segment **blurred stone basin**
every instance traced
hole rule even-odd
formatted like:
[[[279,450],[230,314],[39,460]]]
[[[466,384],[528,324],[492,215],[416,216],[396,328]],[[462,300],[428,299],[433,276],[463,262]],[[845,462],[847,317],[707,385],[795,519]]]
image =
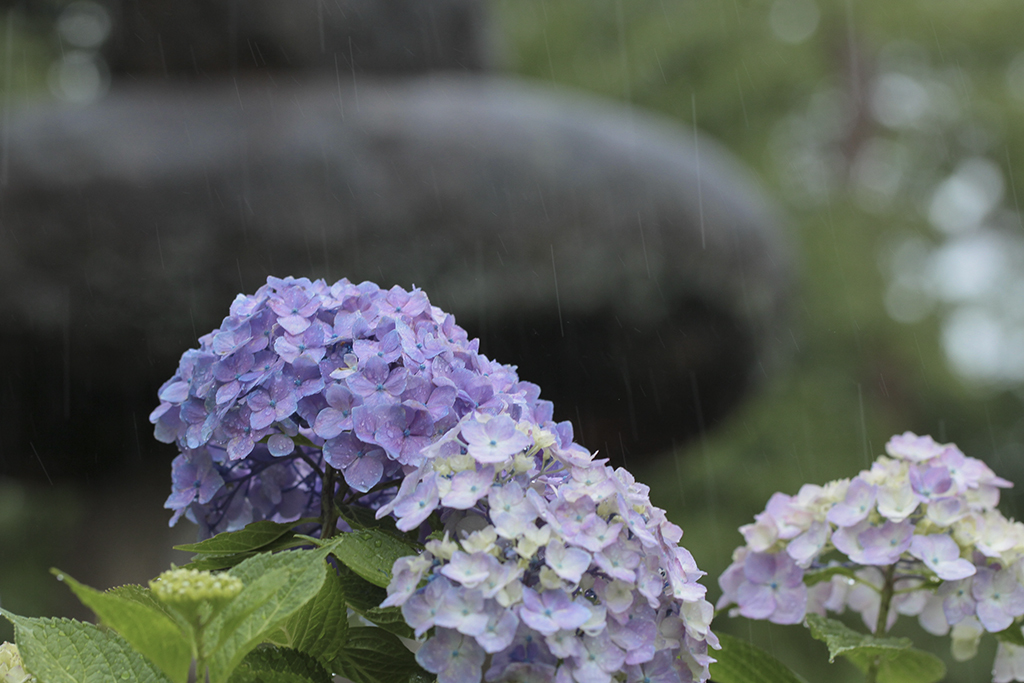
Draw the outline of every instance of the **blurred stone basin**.
[[[121,86],[88,108],[39,105],[16,112],[7,128],[6,184],[0,193],[0,314],[5,330],[1,343],[11,372],[0,392],[4,473],[39,477],[40,460],[53,478],[112,468],[152,450],[148,417],[158,385],[172,374],[181,353],[219,323],[236,293],[253,291],[271,274],[421,286],[435,304],[454,313],[490,356],[514,365],[556,403],[556,419],[572,419],[582,444],[617,459],[653,454],[684,442],[729,412],[773,354],[773,329],[781,321],[790,284],[789,255],[776,218],[747,173],[710,140],[637,111],[569,92],[496,77],[427,76],[416,79],[366,79],[349,88],[332,79],[253,78],[177,88],[163,84]]]

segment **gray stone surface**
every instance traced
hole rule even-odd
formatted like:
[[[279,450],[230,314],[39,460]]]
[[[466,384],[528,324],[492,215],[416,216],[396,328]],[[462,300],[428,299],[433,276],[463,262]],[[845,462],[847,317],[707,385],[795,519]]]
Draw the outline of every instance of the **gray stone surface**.
[[[292,83],[264,76],[176,88],[161,85],[116,86],[104,101],[83,109],[42,104],[16,112],[7,128],[6,183],[0,190],[0,349],[10,370],[0,389],[0,472],[39,474],[33,446],[54,477],[139,457],[152,447],[147,412],[155,403],[155,388],[172,373],[179,355],[220,322],[237,291],[253,292],[268,274],[352,279],[419,287],[482,340],[488,355],[519,366],[522,377],[540,384],[561,419],[573,419],[585,445],[615,457],[648,454],[686,440],[727,413],[764,369],[790,288],[790,257],[776,217],[749,175],[713,142],[663,120],[577,94],[501,78],[431,77],[339,83],[333,76]]]

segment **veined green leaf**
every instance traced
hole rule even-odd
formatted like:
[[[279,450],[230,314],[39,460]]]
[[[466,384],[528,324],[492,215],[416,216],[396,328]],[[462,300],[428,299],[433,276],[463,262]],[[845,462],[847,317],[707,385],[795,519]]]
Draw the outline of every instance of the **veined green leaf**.
[[[837,656],[844,656],[864,672],[877,660],[879,666],[877,678],[878,683],[935,683],[945,676],[946,668],[943,662],[932,654],[912,648],[910,639],[877,637],[852,630],[839,621],[812,614],[805,619],[813,637],[826,643],[829,649],[831,662]]]
[[[379,587],[386,587],[390,581],[393,564],[400,557],[416,554],[418,550],[412,545],[378,529],[368,529],[341,534],[330,539],[323,547],[329,550],[341,562],[351,569],[362,578]]]
[[[881,638],[855,631],[837,620],[827,618],[814,614],[807,614],[806,622],[810,630],[812,637],[825,643],[829,649],[829,661],[833,662],[836,656],[843,655],[853,651],[859,651],[870,656],[889,654],[895,651],[911,648],[912,642],[907,638]]]
[[[709,652],[717,661],[710,666],[711,676],[716,683],[806,683],[803,679],[765,651],[744,640],[733,637],[727,634],[717,633],[722,646],[721,650]]]
[[[373,510],[357,505],[342,505],[337,508],[340,517],[354,530],[373,529],[378,529],[391,535],[421,551],[423,546],[416,541],[416,532],[403,532],[397,528],[395,518],[388,516],[377,519]]]
[[[296,612],[320,590],[325,577],[324,564],[326,550],[300,550],[275,554],[261,553],[231,569],[229,573],[242,580],[244,586],[241,592],[212,619],[201,635],[200,651],[208,666],[211,683],[222,683],[245,656],[286,619]]]
[[[258,553],[251,552],[223,555],[205,554],[197,555],[188,563],[180,567],[186,569],[192,569],[200,571],[220,571],[229,569],[254,556]]]
[[[0,609],[2,615],[14,624],[16,641],[26,669],[44,683],[105,683],[122,680],[134,683],[172,683],[157,666],[131,647],[127,641],[115,632],[104,630],[91,624],[65,619],[21,617]]]
[[[906,648],[879,655],[879,668],[876,681],[880,683],[936,683],[946,676],[946,665],[935,655],[913,648]],[[862,671],[867,671],[875,657],[863,650],[854,650],[844,655]]]
[[[414,656],[401,642],[397,637],[378,628],[350,628],[347,645],[333,663],[334,672],[356,683],[408,683],[429,680],[433,678],[419,667]]]
[[[302,524],[317,522],[317,518],[304,518],[292,522],[280,523],[263,520],[251,523],[241,530],[221,533],[211,538],[198,543],[175,546],[175,549],[202,554],[227,555],[260,550],[290,532],[295,527]]]
[[[346,600],[349,606],[356,611],[362,613],[377,608],[387,597],[386,591],[382,588],[369,582],[362,578],[342,563],[338,563],[337,572],[338,578],[341,583],[346,596]]]
[[[322,586],[316,595],[272,633],[267,638],[273,642],[309,655],[324,663],[329,664],[343,647],[347,638],[348,624],[348,609],[343,585],[332,566],[324,563],[326,575]]]
[[[231,675],[228,683],[331,683],[332,677],[313,657],[293,649],[262,645],[251,652],[245,657]]]
[[[149,601],[143,600],[140,586],[138,592],[132,592],[132,597],[126,597],[127,591],[116,593],[102,592],[81,584],[65,573],[51,570],[60,580],[66,584],[85,605],[94,611],[104,625],[114,629],[133,647],[155,664],[175,683],[187,683],[189,670],[193,657],[191,636],[183,633],[182,627],[150,596]]]
[[[368,620],[384,629],[401,637],[410,638],[414,637],[413,631],[405,622],[398,607],[380,609],[379,605],[388,597],[386,591],[378,586],[372,584],[359,576],[343,564],[338,563],[337,572],[337,578],[344,590],[348,606]]]
[[[413,629],[406,623],[399,607],[382,608],[376,607],[361,612],[357,610],[358,613],[372,623],[389,632],[405,638],[412,639],[415,637]]]
[[[305,537],[289,532],[267,544],[256,551],[228,554],[198,554],[187,564],[181,568],[210,571],[217,571],[229,569],[260,553],[273,552],[312,545]]]

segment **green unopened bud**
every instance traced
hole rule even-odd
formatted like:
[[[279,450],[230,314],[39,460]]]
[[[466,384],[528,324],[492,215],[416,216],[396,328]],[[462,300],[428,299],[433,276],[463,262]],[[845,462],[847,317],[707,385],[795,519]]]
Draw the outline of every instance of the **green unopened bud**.
[[[217,610],[241,592],[243,584],[239,579],[228,574],[186,569],[173,569],[164,572],[149,583],[152,593],[159,601],[189,613],[205,603]]]
[[[3,642],[0,646],[0,683],[27,683],[34,682],[36,679],[25,671],[20,654],[16,645],[9,642]]]
[[[188,602],[196,602],[204,600],[220,601],[229,600],[237,595],[243,588],[242,582],[237,578],[227,574],[215,574],[211,572],[186,569],[173,569],[164,572],[149,584],[155,597],[165,603]]]

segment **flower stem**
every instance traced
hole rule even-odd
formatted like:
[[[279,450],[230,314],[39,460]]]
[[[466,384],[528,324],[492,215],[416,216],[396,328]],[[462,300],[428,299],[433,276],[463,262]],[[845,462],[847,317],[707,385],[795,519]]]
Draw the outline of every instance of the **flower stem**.
[[[321,497],[321,539],[325,540],[335,535],[337,531],[338,512],[336,508],[334,495],[337,470],[325,462],[325,469]]]
[[[883,636],[887,630],[888,615],[895,590],[895,574],[896,564],[887,567],[884,574],[884,583],[880,593],[880,601],[879,612],[874,631],[876,637]],[[881,663],[881,656],[874,658],[866,674],[866,683],[876,683]]]

